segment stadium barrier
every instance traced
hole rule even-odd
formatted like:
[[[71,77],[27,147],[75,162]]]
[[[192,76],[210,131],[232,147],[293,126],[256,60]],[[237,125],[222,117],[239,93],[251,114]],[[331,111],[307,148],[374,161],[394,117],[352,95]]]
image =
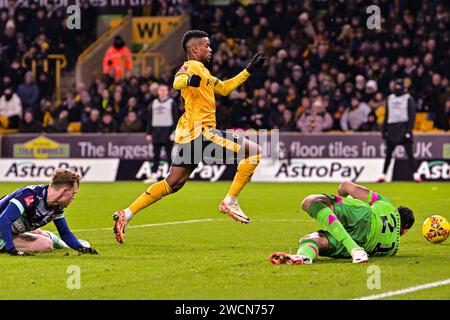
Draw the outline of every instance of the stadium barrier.
[[[145,134],[81,134],[77,135],[57,134],[40,135],[22,134],[8,134],[1,137],[0,142],[1,148],[0,181],[34,181],[46,178],[51,167],[68,166],[84,174],[89,173],[86,181],[143,180],[150,176],[151,161],[153,157],[153,147],[145,140]],[[252,178],[256,182],[336,182],[344,180],[352,180],[362,182],[374,182],[380,175],[384,161],[385,145],[379,134],[321,134],[279,133],[279,157],[275,158],[270,155],[271,148],[267,145],[272,141],[262,144],[264,157]],[[414,147],[418,170],[424,180],[437,181],[450,181],[450,136],[446,134],[416,134],[414,141]],[[237,165],[211,164],[202,163],[192,175],[192,179],[209,181],[232,180]],[[395,159],[390,168],[388,180],[409,180],[404,149],[400,147],[395,150]],[[158,174],[162,177],[166,175],[169,167],[168,163],[161,163]],[[163,153],[162,158],[167,159]]]

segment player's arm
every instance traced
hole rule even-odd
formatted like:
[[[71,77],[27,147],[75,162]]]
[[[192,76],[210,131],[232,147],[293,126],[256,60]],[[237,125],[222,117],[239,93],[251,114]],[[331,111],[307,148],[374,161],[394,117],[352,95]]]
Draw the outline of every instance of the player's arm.
[[[346,181],[340,184],[338,188],[338,194],[343,197],[345,197],[349,195],[354,198],[361,200],[371,205],[378,200],[390,201],[377,193],[369,189],[354,183]]]
[[[370,191],[370,190],[364,187],[354,183],[348,181],[344,181],[346,182],[341,183],[338,188],[338,194],[343,197],[345,197],[349,195],[354,198],[357,199],[364,201],[367,201]]]
[[[19,219],[24,210],[23,205],[16,199],[12,199],[6,208],[0,216],[0,231],[2,238],[5,242],[5,247],[8,253],[12,255],[24,255],[24,253],[16,250],[13,242],[12,227],[13,222]]]
[[[389,115],[389,111],[388,102],[386,102],[384,117],[383,123],[381,127],[381,130],[383,139],[386,139],[387,137],[387,123]]]
[[[234,77],[230,79],[224,81],[220,81],[217,77],[214,83],[214,92],[219,95],[226,96],[231,92],[238,87],[244,82],[247,80],[250,75],[250,74],[245,68],[244,70]]]
[[[96,249],[83,247],[76,237],[70,230],[64,217],[62,213],[59,216],[55,218],[54,223],[62,240],[71,248],[80,252],[83,253],[97,254],[97,253]]]
[[[228,94],[239,86],[248,79],[253,72],[264,64],[265,58],[261,53],[257,53],[252,59],[248,65],[244,70],[234,77],[228,80],[222,81],[216,78],[216,80],[214,83],[214,92],[218,94],[223,96],[227,96]]]
[[[198,87],[200,86],[201,78],[199,75],[195,74],[193,66],[183,65],[176,74],[174,80],[173,84],[173,88],[176,90],[181,90],[188,87],[189,86],[194,87]]]
[[[416,105],[415,100],[411,97],[409,97],[408,102],[408,116],[407,133],[405,133],[410,135],[405,138],[411,138],[411,135],[414,127],[416,115]]]

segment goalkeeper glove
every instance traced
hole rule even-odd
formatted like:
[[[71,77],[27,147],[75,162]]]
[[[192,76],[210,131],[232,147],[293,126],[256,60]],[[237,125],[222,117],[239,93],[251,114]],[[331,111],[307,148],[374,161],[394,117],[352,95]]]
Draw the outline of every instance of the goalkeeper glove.
[[[191,76],[188,80],[188,86],[194,87],[198,87],[200,86],[201,78],[200,76],[194,74],[194,75]]]
[[[264,64],[266,58],[260,53],[256,53],[258,54],[255,54],[250,62],[246,68],[249,73],[251,74],[255,71],[254,70],[258,68]]]
[[[98,254],[98,253],[94,248],[88,247],[83,247],[83,246],[79,248],[78,247],[77,251],[83,254]]]

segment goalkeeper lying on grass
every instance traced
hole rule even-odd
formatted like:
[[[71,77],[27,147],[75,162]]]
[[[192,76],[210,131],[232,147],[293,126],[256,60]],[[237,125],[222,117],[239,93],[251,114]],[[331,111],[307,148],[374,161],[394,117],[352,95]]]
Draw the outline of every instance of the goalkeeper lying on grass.
[[[289,254],[280,252],[274,253],[270,256],[270,261],[274,264],[311,264],[319,255],[334,258],[352,258],[352,263],[368,262],[368,256],[381,255],[387,256],[396,254],[400,244],[400,236],[406,233],[412,226],[414,222],[414,216],[411,209],[401,206],[396,209],[390,201],[377,193],[366,188],[350,182],[343,182],[338,189],[338,195],[310,195],[304,199],[301,206],[309,215],[319,221],[324,229],[304,236],[299,241],[299,247],[296,254]]]

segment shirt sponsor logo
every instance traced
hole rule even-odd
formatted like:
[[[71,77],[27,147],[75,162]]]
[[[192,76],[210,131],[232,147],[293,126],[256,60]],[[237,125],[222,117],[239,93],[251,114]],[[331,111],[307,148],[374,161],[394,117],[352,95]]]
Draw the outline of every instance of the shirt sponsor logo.
[[[25,206],[27,207],[31,207],[33,205],[34,201],[34,196],[29,196],[24,198]]]

